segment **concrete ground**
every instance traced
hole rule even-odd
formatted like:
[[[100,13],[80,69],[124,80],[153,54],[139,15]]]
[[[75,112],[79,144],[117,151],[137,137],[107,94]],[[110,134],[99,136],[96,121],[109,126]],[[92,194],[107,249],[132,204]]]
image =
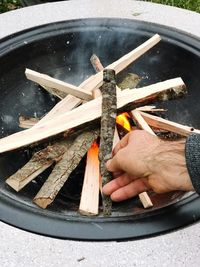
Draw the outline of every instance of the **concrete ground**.
[[[23,267],[28,266],[32,267],[75,266],[98,267],[137,266],[141,267],[146,266],[181,266],[199,266],[200,244],[200,225],[199,223],[178,231],[157,237],[135,241],[118,243],[116,242],[80,242],[54,239],[33,234],[23,231],[0,222],[0,266],[5,267]],[[91,17],[120,17],[138,20],[142,20],[173,27],[194,35],[200,37],[200,15],[192,12],[170,7],[164,7],[145,2],[128,0],[115,1],[109,0],[81,0],[74,0],[70,1],[62,2],[51,4],[46,4],[42,6],[36,6],[0,15],[0,39],[11,34],[34,26],[51,22],[64,20]]]
[[[156,237],[142,240],[126,242],[84,242],[60,240],[41,236],[29,233],[4,224],[0,222],[0,266],[5,267],[48,267],[61,266],[72,267],[76,266],[87,267],[118,267],[135,266],[142,267],[153,266],[180,267],[195,267],[199,266],[200,243],[200,225],[198,224],[179,231]]]

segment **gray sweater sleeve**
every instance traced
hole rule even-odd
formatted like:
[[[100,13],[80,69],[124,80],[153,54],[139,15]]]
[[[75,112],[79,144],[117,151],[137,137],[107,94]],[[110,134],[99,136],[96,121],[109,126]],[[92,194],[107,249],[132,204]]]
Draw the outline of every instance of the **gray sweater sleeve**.
[[[187,137],[185,149],[186,163],[189,174],[194,188],[197,193],[200,194],[200,134],[193,134],[188,137]]]

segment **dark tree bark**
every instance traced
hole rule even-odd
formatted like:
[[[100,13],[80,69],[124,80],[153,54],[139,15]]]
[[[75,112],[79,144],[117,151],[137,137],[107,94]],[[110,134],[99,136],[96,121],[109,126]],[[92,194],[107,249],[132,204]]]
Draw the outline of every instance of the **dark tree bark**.
[[[100,142],[100,148],[99,153],[100,165],[100,169],[102,177],[102,187],[107,183],[112,180],[112,174],[107,171],[105,164],[111,157],[112,153],[113,142],[113,138],[115,130],[117,111],[116,89],[115,72],[109,69],[105,69],[103,73],[103,78],[104,82],[101,88],[102,96],[102,112],[101,119]],[[104,216],[108,216],[111,214],[112,204],[110,197],[103,194],[102,196],[103,206],[103,210]]]

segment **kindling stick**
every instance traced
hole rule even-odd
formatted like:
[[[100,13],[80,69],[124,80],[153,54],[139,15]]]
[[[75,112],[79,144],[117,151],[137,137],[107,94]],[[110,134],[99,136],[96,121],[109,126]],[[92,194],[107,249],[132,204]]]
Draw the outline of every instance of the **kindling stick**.
[[[200,134],[200,130],[194,128],[189,126],[184,125],[174,122],[158,117],[147,113],[143,112],[140,111],[141,116],[142,116],[146,123],[147,123],[153,127],[158,128],[179,134],[183,136],[187,136],[193,133],[197,133]]]
[[[93,98],[91,93],[85,90],[70,84],[51,77],[47,75],[28,69],[27,68],[25,72],[27,79],[28,79],[38,83],[42,85],[47,87],[56,89],[68,94],[70,94],[81,99],[89,101],[90,100]]]
[[[134,110],[130,112],[130,113],[133,118],[134,121],[138,127],[142,129],[147,131],[148,132],[153,135],[155,135],[155,133],[153,131],[146,122],[143,118],[140,113],[137,109]],[[153,206],[153,204],[150,198],[147,193],[148,192],[143,192],[139,194],[139,198],[142,203],[144,207],[145,208],[149,208]]]

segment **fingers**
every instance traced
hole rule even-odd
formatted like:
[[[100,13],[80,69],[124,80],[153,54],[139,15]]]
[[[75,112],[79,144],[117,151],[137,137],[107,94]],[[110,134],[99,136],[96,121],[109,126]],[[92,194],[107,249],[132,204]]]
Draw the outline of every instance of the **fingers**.
[[[149,188],[144,180],[145,178],[141,179],[138,179],[124,186],[113,192],[110,196],[113,201],[118,202],[126,200],[131,198],[143,192],[148,190]]]
[[[120,188],[125,186],[129,184],[134,178],[124,173],[125,174],[122,174],[117,178],[114,179],[110,182],[106,184],[103,188],[103,193],[107,195],[111,195],[112,193]]]

